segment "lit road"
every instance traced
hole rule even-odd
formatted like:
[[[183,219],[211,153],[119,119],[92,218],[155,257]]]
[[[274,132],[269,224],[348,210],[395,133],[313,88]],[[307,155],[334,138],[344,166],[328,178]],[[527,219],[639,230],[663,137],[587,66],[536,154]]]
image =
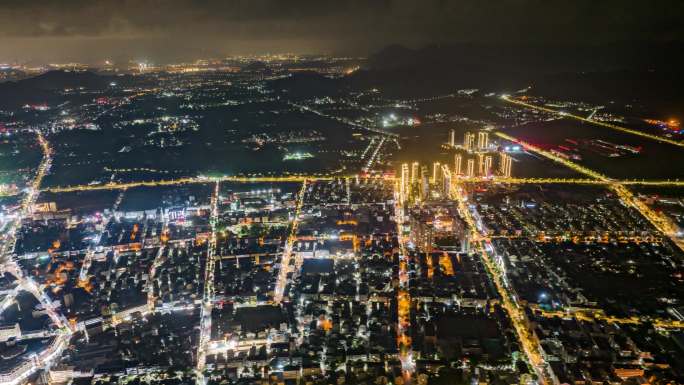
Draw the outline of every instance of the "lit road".
[[[554,311],[542,309],[536,306],[535,309],[541,316],[549,318],[567,318],[571,317],[586,322],[593,322],[599,320],[608,323],[631,325],[638,325],[650,323],[657,329],[661,329],[665,330],[672,329],[684,329],[684,321],[660,318],[650,319],[642,319],[636,316],[628,317],[618,317],[607,315],[604,310],[593,308],[584,308],[570,307],[563,310],[558,310]]]
[[[506,101],[513,104],[524,107],[557,115],[563,117],[575,119],[584,122],[608,128],[625,133],[635,135],[657,141],[681,147],[684,147],[684,142],[677,141],[672,139],[646,133],[642,131],[627,128],[608,123],[582,117],[582,116],[572,114],[562,111],[555,110],[545,107],[534,105],[506,96],[502,96],[501,98]]]
[[[330,119],[336,120],[353,127],[365,130],[386,136],[398,138],[398,134],[392,133],[378,128],[368,127],[354,122],[349,119],[341,117],[330,115],[306,106],[289,102],[288,104],[303,111],[311,112],[319,116],[324,117]]]
[[[312,181],[319,181],[332,180],[338,178],[354,178],[358,175],[296,175],[298,176],[264,177],[240,177],[228,176],[216,178],[209,178],[200,176],[167,180],[120,183],[115,182],[95,185],[81,185],[45,188],[42,191],[55,193],[126,189],[138,187],[171,186],[189,184],[206,184],[218,181],[224,182],[245,183],[299,183],[305,180]],[[460,178],[463,183],[481,183],[526,184],[613,184],[674,187],[684,187],[684,180],[639,180],[635,179],[629,180],[608,180],[592,178],[527,178],[475,177],[473,178]],[[547,152],[550,157],[559,162],[564,159]],[[496,133],[501,137],[511,140],[515,139],[503,133]],[[390,180],[395,178],[386,175],[383,179]],[[569,167],[573,167],[566,163],[562,163]]]
[[[609,180],[585,178],[506,178],[500,177],[490,178],[474,177],[476,178],[460,178],[461,183],[490,183],[513,184],[565,184],[588,185],[606,185],[617,184],[622,185],[674,187],[684,187],[684,180],[639,180],[635,179],[631,180]]]
[[[283,299],[285,290],[288,280],[288,275],[290,272],[297,271],[302,262],[301,257],[297,257],[294,268],[289,265],[291,265],[293,244],[296,239],[297,230],[300,219],[301,211],[304,201],[305,192],[306,192],[307,181],[305,179],[298,194],[295,211],[290,230],[290,232],[286,241],[281,260],[279,273],[276,281],[274,293],[274,302],[279,304]]]
[[[72,334],[69,324],[63,314],[59,313],[42,289],[31,277],[25,277],[21,269],[12,255],[16,241],[17,233],[23,219],[32,213],[33,207],[40,192],[40,186],[51,165],[52,157],[52,149],[47,141],[40,132],[35,132],[43,153],[43,157],[36,174],[20,207],[19,214],[8,230],[8,236],[2,246],[0,257],[2,263],[0,270],[14,275],[18,282],[19,287],[33,294],[43,306],[51,320],[59,329],[57,336],[51,345],[39,352],[33,360],[16,369],[12,374],[12,378],[7,384],[17,384],[23,381],[38,369],[50,367],[62,353],[67,346]]]
[[[526,150],[540,155],[563,165],[577,172],[595,179],[606,182],[613,182],[612,179],[598,172],[585,167],[550,152],[501,132],[495,132],[496,135],[502,138],[521,145]]]
[[[154,285],[156,274],[156,270],[161,266],[164,261],[162,258],[167,247],[166,242],[168,239],[169,214],[163,216],[163,219],[161,233],[159,234],[160,244],[150,269],[149,274],[149,281],[147,290],[148,300],[148,306],[150,311],[154,311],[156,306],[156,301],[157,299],[154,295]]]
[[[631,192],[622,182],[613,180],[604,175],[544,150],[506,134],[496,131],[496,135],[504,139],[520,144],[526,150],[538,154],[572,169],[578,172],[606,183],[611,190],[615,192],[623,203],[639,211],[658,230],[670,238],[677,247],[684,251],[684,239],[678,233],[677,227],[666,215],[657,212],[650,208]]]
[[[517,302],[517,297],[511,291],[507,283],[505,272],[494,262],[489,254],[492,250],[490,240],[481,233],[469,208],[467,193],[461,184],[457,182],[452,186],[451,196],[458,204],[458,210],[467,225],[470,233],[471,243],[477,254],[481,256],[484,264],[490,274],[501,299],[501,304],[508,314],[520,342],[523,352],[542,384],[555,384],[554,378],[550,373],[547,365],[542,356],[539,341],[528,326],[524,310]]]
[[[124,191],[121,191],[118,195],[113,206],[110,214],[106,217],[102,219],[103,223],[102,229],[98,231],[94,244],[89,246],[84,258],[79,275],[79,282],[86,282],[88,276],[88,272],[92,264],[92,260],[94,256],[95,252],[95,245],[99,244],[100,240],[110,221],[113,219],[116,212],[123,199],[124,195]]]
[[[625,204],[634,208],[650,221],[653,226],[672,240],[675,245],[684,251],[684,238],[680,236],[678,226],[671,221],[669,217],[652,209],[636,196],[626,187],[620,184],[612,184],[610,187],[620,198]]]
[[[200,333],[197,356],[197,365],[196,369],[197,375],[197,384],[205,384],[204,373],[206,362],[207,348],[211,335],[212,314],[214,298],[214,280],[215,258],[217,243],[217,225],[219,212],[218,205],[220,189],[220,182],[216,180],[214,191],[211,198],[211,215],[210,219],[211,233],[207,248],[207,255],[204,279],[204,292],[200,317]]]
[[[28,190],[22,202],[17,216],[8,228],[7,237],[2,245],[0,249],[0,263],[13,252],[16,241],[17,232],[23,219],[32,212],[36,200],[40,192],[40,187],[43,179],[51,166],[52,158],[52,150],[48,142],[40,132],[36,132],[38,142],[43,153],[43,157],[37,169],[36,175],[27,190]]]
[[[82,185],[59,187],[47,188],[42,191],[56,193],[69,192],[126,189],[138,187],[144,187],[167,186],[189,184],[205,184],[219,182],[252,183],[285,183],[290,182],[295,183],[302,182],[306,180],[332,180],[336,178],[355,177],[347,175],[319,175],[306,175],[251,177],[227,176],[214,178],[202,176],[174,179],[170,180],[144,181],[121,183],[114,182],[110,183],[94,185]]]
[[[399,182],[396,182],[394,187],[395,205],[395,219],[397,226],[397,236],[400,250],[399,259],[399,287],[397,290],[397,318],[398,322],[397,329],[397,340],[400,359],[405,380],[410,381],[415,369],[415,364],[412,354],[411,321],[411,310],[412,302],[409,290],[409,272],[408,261],[409,255],[406,248],[406,244],[408,240],[404,235],[404,208],[399,189]]]
[[[379,153],[382,148],[384,143],[385,143],[386,139],[384,136],[379,142],[376,148],[371,155],[366,164],[363,171],[367,171],[371,169],[374,163],[377,159]]]

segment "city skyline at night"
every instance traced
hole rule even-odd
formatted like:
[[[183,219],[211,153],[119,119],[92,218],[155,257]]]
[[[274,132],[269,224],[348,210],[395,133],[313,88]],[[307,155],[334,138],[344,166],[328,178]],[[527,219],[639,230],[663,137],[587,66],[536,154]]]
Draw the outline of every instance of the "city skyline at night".
[[[0,9],[0,385],[584,385],[684,384],[684,98],[681,71],[684,5],[678,1],[420,1],[398,0],[362,1],[8,0]]]

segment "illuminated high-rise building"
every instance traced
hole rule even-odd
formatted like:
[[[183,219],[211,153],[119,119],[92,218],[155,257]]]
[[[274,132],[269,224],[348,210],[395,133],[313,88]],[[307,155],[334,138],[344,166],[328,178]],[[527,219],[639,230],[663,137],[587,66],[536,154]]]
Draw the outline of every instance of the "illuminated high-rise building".
[[[475,150],[475,135],[474,133],[466,132],[464,139],[464,149],[468,151],[472,151]]]
[[[449,195],[451,190],[451,186],[452,174],[447,165],[443,165],[442,168],[443,193],[447,198]]]
[[[402,164],[401,172],[400,189],[400,198],[403,202],[404,201],[408,198],[409,186],[409,177],[410,179],[409,170],[409,166],[407,163],[403,163],[405,164]]]
[[[461,175],[462,173],[462,155],[460,154],[456,154],[454,160],[454,172],[455,176]]]
[[[484,131],[480,131],[478,134],[478,140],[477,145],[479,150],[486,150],[488,147],[488,132]]]
[[[449,144],[451,147],[455,147],[456,143],[456,131],[455,129],[451,129],[450,131],[449,138]]]
[[[506,166],[504,170],[504,176],[508,178],[510,178],[512,174],[512,158],[509,154],[509,156],[507,156],[507,162]]]
[[[440,178],[440,163],[438,162],[434,162],[433,165],[432,179],[432,183],[438,183]]]
[[[424,165],[420,167],[420,174],[421,190],[420,189],[422,201],[428,198],[429,196],[429,181],[428,166]]]
[[[410,181],[412,185],[419,179],[419,163],[417,162],[413,162],[411,166],[411,174]]]
[[[485,166],[484,165],[485,171],[484,176],[490,176],[492,171],[492,168],[493,160],[491,155],[486,155],[484,160]]]
[[[469,178],[473,178],[475,175],[475,160],[471,158],[467,160],[466,175]]]
[[[499,169],[500,173],[503,177],[510,178],[512,169],[512,158],[511,156],[507,154],[502,152],[501,154],[500,161]]]
[[[485,174],[484,154],[482,153],[478,153],[477,156],[477,164],[478,176],[484,176]]]

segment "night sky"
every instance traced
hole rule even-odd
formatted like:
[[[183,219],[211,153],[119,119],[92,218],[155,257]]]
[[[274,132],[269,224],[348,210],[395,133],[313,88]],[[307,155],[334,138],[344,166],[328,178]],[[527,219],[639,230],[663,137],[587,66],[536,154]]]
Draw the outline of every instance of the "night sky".
[[[654,42],[682,41],[684,37],[684,0],[564,0],[289,0],[35,0],[1,0],[0,5],[0,61],[59,61],[72,60],[96,63],[108,58],[145,59],[158,62],[185,60],[201,57],[220,57],[226,55],[274,52],[367,54],[389,44],[413,46],[469,42],[495,44],[598,44],[629,41]]]

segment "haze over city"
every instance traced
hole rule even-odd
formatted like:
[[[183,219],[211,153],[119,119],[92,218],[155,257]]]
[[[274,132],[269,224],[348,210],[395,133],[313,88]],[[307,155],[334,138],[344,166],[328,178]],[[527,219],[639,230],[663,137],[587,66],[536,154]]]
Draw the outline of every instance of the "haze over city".
[[[432,44],[481,43],[497,45],[596,45],[631,42],[681,42],[684,33],[679,18],[684,10],[682,3],[675,0],[649,1],[552,1],[520,0],[500,2],[496,4],[472,0],[446,1],[433,0],[423,1],[399,0],[365,1],[300,0],[288,2],[273,0],[241,1],[198,1],[180,0],[154,1],[120,1],[98,0],[32,1],[8,0],[3,3],[0,18],[1,61],[72,61],[101,63],[103,57],[145,59],[161,63],[235,54],[291,53],[306,54],[320,53],[366,55],[387,45],[398,44],[415,47]]]

